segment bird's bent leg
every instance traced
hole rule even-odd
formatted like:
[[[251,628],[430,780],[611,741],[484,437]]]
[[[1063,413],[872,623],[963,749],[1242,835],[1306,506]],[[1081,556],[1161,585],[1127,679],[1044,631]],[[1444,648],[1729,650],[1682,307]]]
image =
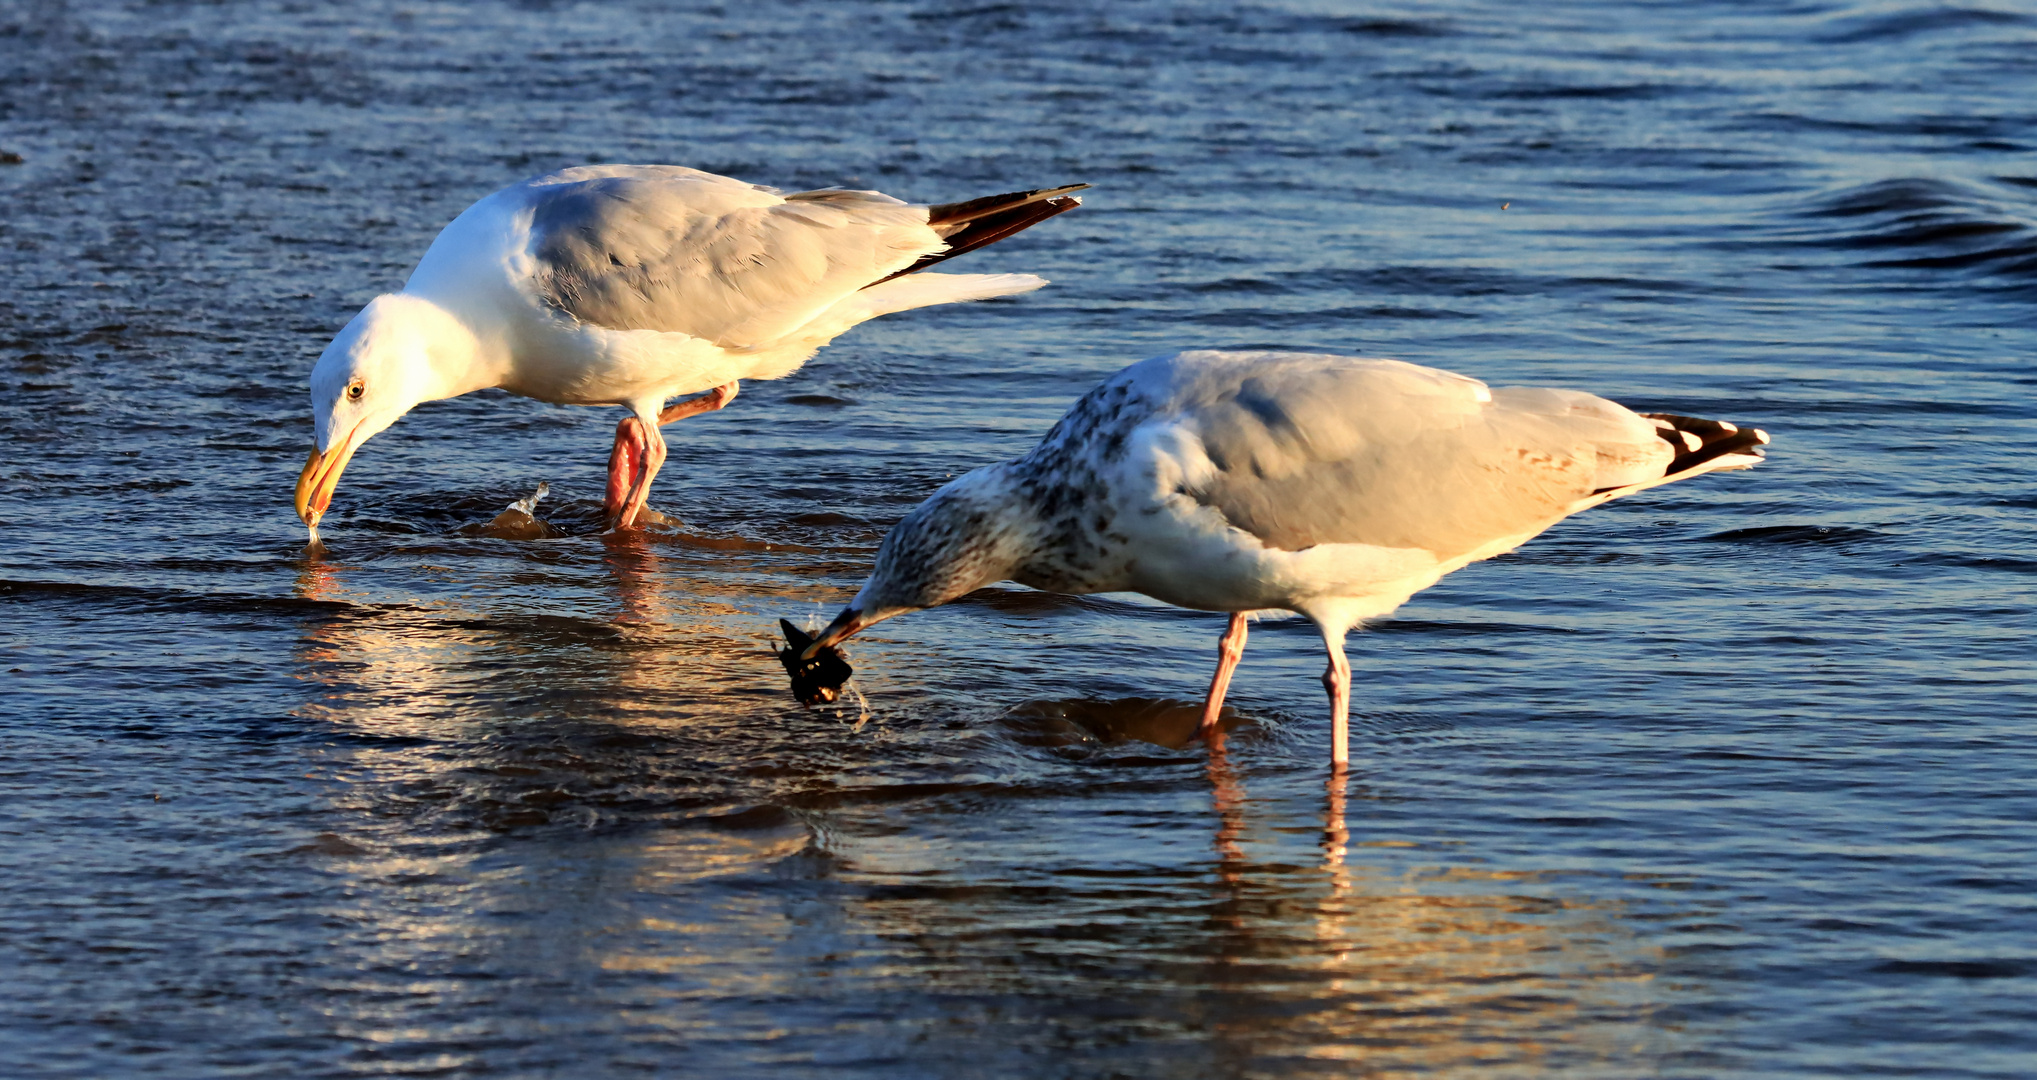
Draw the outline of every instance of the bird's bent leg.
[[[667,455],[664,439],[639,417],[632,415],[619,421],[609,463],[604,509],[609,530],[631,529],[647,502],[652,479],[659,470]],[[739,381],[731,381],[704,394],[675,404],[662,410],[657,417],[657,426],[722,408],[735,398],[739,389]]]
[[[631,529],[648,500],[651,482],[667,457],[665,442],[655,427],[706,412],[719,410],[735,398],[739,389],[739,381],[733,380],[702,395],[675,404],[662,410],[652,426],[634,414],[619,421],[610,460],[604,508],[610,530]]]
[[[648,449],[648,440],[644,435],[642,423],[634,415],[625,417],[618,422],[609,461],[604,506],[604,519],[609,529],[620,528],[622,511]]]
[[[666,457],[666,449],[663,439],[653,426],[633,415],[619,422],[611,455],[604,507],[610,530],[621,530],[634,527],[639,514],[647,502],[651,483]]]
[[[1232,675],[1243,654],[1248,630],[1248,621],[1245,613],[1232,613],[1226,632],[1220,639],[1218,665],[1212,680],[1198,729],[1197,736],[1214,749],[1221,738],[1218,725],[1221,707]]]
[[[631,489],[623,512],[622,527],[627,528],[636,527],[648,500],[653,480],[661,468],[667,456],[666,445],[660,433],[651,425],[641,425],[648,434],[648,450],[640,467],[639,477]]]
[[[676,403],[664,409],[658,417],[658,424],[663,425],[703,413],[719,410],[735,399],[739,390],[739,381],[733,380],[699,396]]]
[[[1343,633],[1332,634],[1325,632],[1325,640],[1329,663],[1322,677],[1322,681],[1329,695],[1332,709],[1332,773],[1342,773],[1348,762],[1348,716],[1351,673],[1343,645]]]

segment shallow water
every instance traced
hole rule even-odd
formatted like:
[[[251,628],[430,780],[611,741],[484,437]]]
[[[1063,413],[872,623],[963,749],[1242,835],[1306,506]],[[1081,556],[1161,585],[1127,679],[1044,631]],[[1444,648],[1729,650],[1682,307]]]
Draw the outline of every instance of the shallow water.
[[[2037,1071],[2033,604],[2037,344],[2037,18],[2020,8],[1922,4],[1421,5],[742,4],[675,15],[655,5],[74,3],[1,4],[0,219],[0,1063],[30,1076],[1172,1075],[2027,1075]],[[1023,451],[1088,385],[1131,360],[1187,345],[1311,347],[1382,355],[1768,428],[1770,462],[1592,510],[1510,556],[1460,572],[1354,640],[1354,769],[1328,787],[1319,646],[1305,622],[1261,623],[1236,681],[1229,754],[1212,762],[1184,737],[1223,619],[1129,597],[1061,598],[1003,588],[874,630],[851,650],[871,715],[795,705],[773,652],[776,618],[825,619],[852,593],[885,527],[952,473]],[[955,267],[1044,273],[1053,287],[1009,300],[896,315],[853,331],[795,376],[678,426],[653,504],[684,526],[628,541],[595,534],[612,413],[483,394],[422,407],[355,457],[312,559],[289,502],[309,434],[303,376],[347,316],[401,279],[440,224],[492,188],[566,163],[682,162],[788,188],[846,183],[929,201],[1086,180],[1088,205]],[[480,535],[542,480],[549,540]]]

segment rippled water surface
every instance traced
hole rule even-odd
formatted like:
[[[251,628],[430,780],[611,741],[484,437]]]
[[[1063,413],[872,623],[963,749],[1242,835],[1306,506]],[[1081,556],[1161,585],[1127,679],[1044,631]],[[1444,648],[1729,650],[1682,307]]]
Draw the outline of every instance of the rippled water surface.
[[[678,14],[659,4],[1,2],[0,211],[0,1071],[12,1076],[980,1076],[1799,1075],[2026,1076],[2037,1072],[2037,699],[2037,482],[2037,13],[2011,3],[1583,4],[731,4]],[[769,648],[776,618],[825,617],[850,596],[886,526],[953,473],[1020,452],[1099,377],[1135,359],[1187,345],[1294,346],[1376,354],[1768,428],[1770,462],[1595,509],[1507,557],[1462,571],[1354,639],[1354,769],[1329,786],[1319,644],[1306,622],[1262,623],[1232,691],[1238,729],[1221,761],[1185,744],[1223,619],[1122,596],[1066,599],[1004,587],[876,630],[852,650],[870,712],[798,707]],[[617,413],[483,394],[422,407],[355,457],[329,519],[327,558],[306,559],[289,496],[310,437],[304,378],[323,343],[371,296],[395,287],[445,220],[499,185],[575,162],[685,163],[788,188],[850,184],[929,201],[1086,180],[1088,205],[960,264],[1050,276],[1038,294],[893,316],[852,331],[798,374],[678,426],[653,504],[684,527],[624,541],[596,533],[604,454]],[[479,527],[544,480],[553,540],[494,539]]]

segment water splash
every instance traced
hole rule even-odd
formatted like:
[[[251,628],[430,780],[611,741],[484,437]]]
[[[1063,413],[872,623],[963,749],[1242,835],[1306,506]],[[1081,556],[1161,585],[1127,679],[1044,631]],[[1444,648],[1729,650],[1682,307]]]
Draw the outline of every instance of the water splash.
[[[851,734],[858,734],[874,715],[865,696],[852,678],[840,688],[854,696],[858,709],[858,718],[851,729]],[[807,614],[805,632],[810,636],[816,636],[826,623],[824,612],[817,607]],[[845,661],[848,655],[845,646],[838,646],[837,650]]]
[[[507,509],[535,517],[535,505],[549,493],[549,483],[542,480],[532,494],[511,503]]]
[[[869,706],[866,698],[855,684],[852,682],[843,687],[854,695],[860,715],[851,730],[851,734],[858,734],[874,715]]]
[[[500,539],[524,541],[550,539],[559,535],[558,531],[535,516],[535,505],[549,493],[549,484],[541,481],[533,493],[512,503],[487,524],[479,527],[469,526],[461,528],[462,534]]]

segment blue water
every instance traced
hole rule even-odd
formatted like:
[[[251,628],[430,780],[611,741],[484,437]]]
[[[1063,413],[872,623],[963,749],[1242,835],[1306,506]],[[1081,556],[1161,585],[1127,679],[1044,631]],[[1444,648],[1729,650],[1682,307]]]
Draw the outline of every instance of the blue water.
[[[37,1077],[414,1076],[2026,1076],[2037,1072],[2036,696],[2037,10],[2005,3],[1587,4],[735,4],[231,3],[1,2],[0,189],[0,1074]],[[953,473],[1021,452],[1096,379],[1142,356],[1203,344],[1370,353],[1767,428],[1770,461],[1591,510],[1510,556],[1462,571],[1354,639],[1353,771],[1330,785],[1319,645],[1306,622],[1262,623],[1231,692],[1240,727],[1221,761],[1183,744],[1224,620],[1131,597],[1056,598],[1008,586],[873,630],[852,652],[871,715],[795,705],[769,649],[776,618],[826,617],[853,593],[886,526]],[[747,385],[731,409],[678,424],[653,506],[686,522],[676,534],[620,540],[596,534],[611,411],[548,406],[491,392],[422,407],[355,457],[313,559],[289,503],[310,434],[304,378],[324,342],[373,294],[395,288],[438,228],[469,202],[520,177],[587,160],[684,163],[782,187],[865,186],[928,202],[1082,180],[1086,207],[956,263],[956,270],[1042,272],[1051,288],[1008,300],[895,315],[855,330],[784,382]],[[557,540],[492,540],[479,527],[543,480]]]

